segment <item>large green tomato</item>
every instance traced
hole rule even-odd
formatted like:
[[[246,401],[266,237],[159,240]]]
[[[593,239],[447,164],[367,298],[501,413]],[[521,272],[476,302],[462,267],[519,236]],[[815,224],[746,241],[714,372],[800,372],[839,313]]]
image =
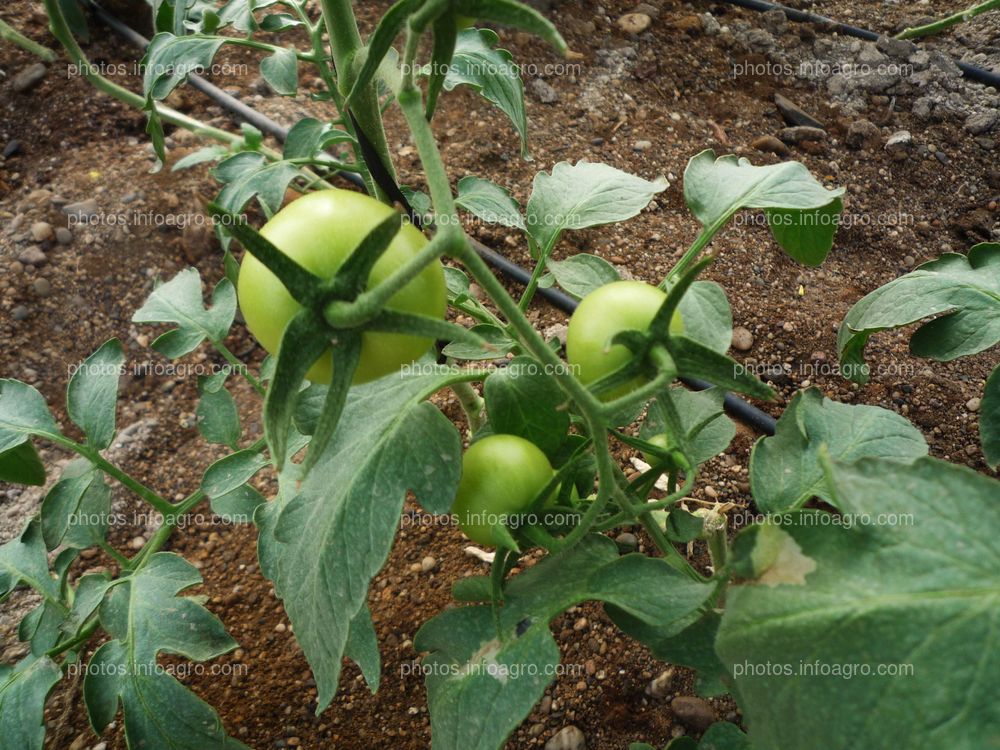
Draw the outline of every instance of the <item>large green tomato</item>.
[[[331,278],[367,234],[390,215],[393,209],[366,195],[339,189],[329,189],[308,194],[296,200],[275,214],[261,230],[261,234],[302,266],[323,279]],[[266,350],[276,353],[286,324],[301,308],[278,279],[256,258],[247,253],[242,263],[238,281],[239,304],[248,328]],[[422,356],[432,344],[431,339],[402,334],[365,332],[363,336],[359,365],[353,383],[364,383],[392,372]],[[428,266],[390,299],[387,306],[395,310],[443,319],[447,302],[443,266],[436,262]],[[414,227],[407,222],[375,265],[368,279],[369,288],[381,282],[422,248],[428,240]],[[312,367],[307,376],[312,382],[329,383],[333,372],[329,350]]]
[[[568,327],[566,346],[567,359],[576,369],[576,374],[584,384],[592,383],[613,372],[629,361],[632,353],[623,345],[608,346],[611,340],[620,331],[632,329],[646,331],[666,298],[666,293],[658,288],[639,281],[620,281],[601,286],[586,296],[571,317]],[[625,395],[646,382],[646,378],[640,376],[600,395],[603,400],[610,400]],[[670,321],[670,334],[683,333],[683,323],[678,311]]]
[[[463,457],[463,470],[452,513],[457,517],[460,528],[472,540],[482,545],[493,546],[492,527],[505,521],[507,515],[525,510],[531,502],[553,477],[554,471],[545,454],[531,442],[515,435],[499,434],[486,437],[472,444]]]

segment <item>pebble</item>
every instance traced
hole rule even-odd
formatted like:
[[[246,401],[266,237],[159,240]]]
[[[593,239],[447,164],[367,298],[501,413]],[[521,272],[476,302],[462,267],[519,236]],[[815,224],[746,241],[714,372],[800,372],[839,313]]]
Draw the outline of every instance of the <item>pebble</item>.
[[[753,334],[746,328],[741,326],[734,328],[732,338],[732,347],[739,351],[749,351],[752,347],[754,343],[754,339]]]
[[[71,243],[73,238],[73,235],[71,230],[65,227],[60,227],[55,230],[55,237],[58,243],[62,245],[67,245]]]
[[[12,80],[12,87],[15,92],[23,93],[29,91],[40,83],[48,70],[43,63],[36,63],[21,70]]]
[[[35,280],[32,286],[36,295],[40,297],[48,297],[51,293],[51,284],[49,280],[43,277]]]
[[[641,152],[647,150],[652,147],[652,142],[647,140],[640,140],[635,142],[633,146],[633,150],[637,152]]]
[[[20,141],[16,139],[11,139],[5,146],[3,150],[3,158],[9,158],[21,152],[21,145]]]
[[[990,109],[983,112],[971,114],[965,121],[964,126],[967,131],[974,135],[982,135],[992,130],[1000,120],[1000,111],[994,109]]]
[[[26,319],[29,315],[29,311],[24,305],[20,305],[13,308],[12,312],[12,316],[15,321],[22,321]]]
[[[775,104],[783,118],[790,126],[808,126],[823,129],[823,124],[813,117],[792,101],[779,93],[775,93],[774,98]]]
[[[981,404],[981,398],[973,398],[966,402],[966,407],[968,411],[972,412],[976,412],[980,410]]]
[[[751,146],[756,150],[765,153],[773,153],[780,156],[788,155],[789,151],[788,147],[779,139],[770,135],[764,135],[755,139],[751,142]]]
[[[544,746],[545,750],[585,750],[586,746],[585,738],[582,731],[575,726],[569,725],[559,730]]]
[[[144,546],[146,541],[144,537],[140,536],[136,536],[131,540],[130,545],[132,549],[140,550]]]
[[[908,268],[913,267],[916,261],[914,257],[909,255],[903,257],[903,265]]]
[[[884,150],[888,153],[895,159],[899,161],[905,160],[913,146],[913,139],[911,133],[907,130],[901,130],[892,134],[885,143]]]
[[[716,719],[714,710],[711,705],[703,699],[693,696],[677,696],[671,702],[670,707],[675,716],[685,725],[697,731],[705,731]]]
[[[651,17],[644,13],[636,13],[634,12],[623,15],[618,19],[617,24],[625,33],[638,34],[648,29],[651,24]]]
[[[437,566],[437,562],[435,558],[431,556],[427,556],[422,559],[420,564],[420,568],[422,573],[428,573],[434,570]]]
[[[18,255],[18,261],[25,265],[31,265],[37,267],[44,265],[47,261],[47,257],[40,247],[33,245],[28,247]]]
[[[864,148],[873,149],[881,146],[882,138],[880,128],[869,120],[863,118],[854,121],[849,125],[845,140],[846,144],[850,147],[856,149],[862,149]]]
[[[30,229],[30,233],[35,242],[42,242],[52,239],[53,235],[53,228],[49,223],[42,221],[34,222]]]
[[[62,211],[64,214],[75,219],[80,220],[88,219],[96,215],[99,210],[96,200],[92,198],[85,200],[67,204],[63,206]]]
[[[806,141],[818,141],[825,140],[827,136],[826,131],[821,128],[806,126],[794,126],[781,129],[779,133],[779,137],[783,142],[791,144],[797,144]]]
[[[648,685],[645,692],[652,697],[659,699],[665,698],[670,694],[674,678],[675,673],[673,668],[668,668],[662,672],[654,679]]]
[[[638,540],[636,536],[629,532],[621,532],[615,539],[615,541],[621,551],[635,551],[638,547]]]
[[[541,102],[547,104],[556,103],[559,99],[559,94],[549,83],[537,77],[530,82],[529,87],[532,94]]]

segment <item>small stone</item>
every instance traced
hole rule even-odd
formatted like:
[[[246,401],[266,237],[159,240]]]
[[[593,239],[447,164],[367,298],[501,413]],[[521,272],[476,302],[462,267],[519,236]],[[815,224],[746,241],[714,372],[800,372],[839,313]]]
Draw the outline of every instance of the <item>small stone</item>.
[[[12,80],[12,87],[15,92],[24,93],[30,90],[42,81],[47,71],[46,66],[42,63],[36,63],[21,70]]]
[[[545,81],[539,78],[535,78],[530,82],[529,87],[532,94],[541,102],[547,104],[556,103],[559,99],[559,94],[552,86]]]
[[[850,147],[856,149],[875,149],[882,145],[882,138],[880,128],[869,120],[863,118],[853,121],[849,127],[845,139],[846,144]]]
[[[283,633],[287,631],[287,626],[282,622],[278,622],[275,626],[274,630],[279,633]]]
[[[49,280],[43,277],[35,279],[32,285],[34,293],[40,297],[48,297],[51,293],[51,284]]]
[[[976,412],[980,410],[981,404],[981,398],[973,398],[966,402],[966,407],[968,411],[972,412]]]
[[[642,152],[652,147],[652,142],[647,140],[640,140],[635,142],[633,146],[633,150],[637,152]]]
[[[622,16],[618,19],[617,24],[625,33],[638,34],[648,29],[651,24],[651,20],[650,16],[644,13],[629,13]]]
[[[657,7],[648,3],[643,2],[638,4],[633,10],[634,13],[641,13],[649,16],[652,18],[657,18],[660,13],[660,9]]]
[[[97,215],[99,209],[95,199],[92,198],[81,201],[67,204],[63,206],[62,212],[69,217],[78,221],[89,219]]]
[[[782,141],[789,144],[797,144],[806,141],[821,141],[826,139],[827,135],[826,131],[821,128],[806,126],[795,126],[785,128],[780,131],[779,136]]]
[[[753,334],[746,328],[741,326],[734,328],[732,338],[732,347],[739,351],[748,351],[753,347],[754,341]]]
[[[586,746],[585,738],[582,731],[575,726],[571,725],[561,729],[551,738],[545,743],[544,750],[585,750]]]
[[[648,684],[645,692],[653,698],[661,699],[666,697],[670,694],[672,687],[675,673],[672,667],[665,670]]]
[[[1000,121],[1000,111],[993,109],[987,111],[971,114],[965,121],[964,126],[967,131],[973,135],[982,135],[991,131]]]
[[[62,245],[68,245],[72,242],[73,236],[72,231],[65,227],[60,227],[55,230],[55,237],[58,243]]]
[[[750,144],[754,149],[763,153],[772,153],[783,157],[789,153],[789,149],[782,141],[775,137],[770,135],[764,135],[754,139]]]
[[[973,444],[969,444],[965,446],[965,451],[968,456],[972,456],[976,455],[979,451],[978,445]]]
[[[39,242],[43,242],[53,238],[53,228],[49,223],[42,221],[33,223],[30,229],[30,233],[34,241]]]
[[[876,49],[891,57],[908,60],[910,56],[917,52],[917,48],[916,44],[908,40],[897,39],[893,37],[883,35],[876,41]]]
[[[21,145],[20,141],[16,139],[11,139],[5,146],[3,150],[3,158],[9,158],[18,154],[21,152]]]
[[[671,710],[680,721],[687,726],[697,731],[705,731],[716,719],[714,710],[711,705],[703,699],[693,696],[677,696],[671,702]]]
[[[47,257],[40,247],[36,245],[31,245],[19,254],[18,261],[25,265],[31,265],[37,267],[43,266],[47,261]]]
[[[12,313],[12,318],[16,321],[21,321],[25,320],[29,316],[29,312],[28,308],[22,305],[20,305],[13,308]]]
[[[435,558],[431,556],[427,556],[422,559],[420,565],[420,569],[422,573],[428,573],[434,570],[437,566],[437,562]]]
[[[623,532],[615,537],[615,541],[620,550],[624,552],[630,552],[636,550],[638,547],[638,540],[636,536],[629,532]]]
[[[886,142],[883,149],[898,161],[907,159],[913,147],[913,139],[911,133],[907,130],[901,130],[892,134]]]
[[[792,101],[779,93],[775,93],[774,98],[775,104],[786,123],[791,126],[807,126],[821,129],[825,128],[822,123],[807,113],[800,107]]]
[[[588,620],[584,617],[580,617],[574,622],[573,629],[575,631],[581,631],[587,628],[588,624]]]
[[[914,256],[908,255],[903,257],[903,265],[908,268],[912,267],[916,263]]]
[[[780,36],[786,32],[788,27],[788,20],[786,15],[783,10],[776,8],[766,11],[762,16],[762,21],[765,28],[774,35]]]
[[[145,545],[146,541],[144,537],[140,536],[136,536],[131,540],[130,545],[132,549],[139,550]]]

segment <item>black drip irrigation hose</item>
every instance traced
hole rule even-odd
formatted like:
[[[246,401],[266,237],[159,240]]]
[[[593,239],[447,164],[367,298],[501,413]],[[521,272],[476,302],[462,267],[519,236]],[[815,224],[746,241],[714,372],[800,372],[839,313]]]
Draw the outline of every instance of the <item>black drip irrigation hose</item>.
[[[827,17],[763,0],[721,0],[726,3],[759,12],[765,12],[773,10],[781,10],[789,20],[819,25],[824,30],[870,41],[877,41],[881,36],[872,31],[839,22]],[[1000,89],[1000,74],[951,57],[964,76],[980,83]]]
[[[187,78],[190,84],[237,117],[282,142],[287,138],[289,130],[262,114],[198,75],[192,74]],[[776,419],[731,393],[726,393],[724,407],[729,415],[749,427],[766,435],[774,435],[776,428]],[[470,238],[471,244],[484,260],[507,278],[522,285],[528,285],[531,273],[475,239]],[[92,0],[87,1],[98,19],[133,45],[143,50],[149,45],[149,40],[125,24]],[[571,315],[578,305],[578,301],[556,288],[537,288],[537,294],[556,308]],[[696,379],[682,378],[682,383],[695,390],[705,390],[714,386],[710,383]],[[337,172],[338,176],[361,188],[365,187],[362,177],[354,172]]]

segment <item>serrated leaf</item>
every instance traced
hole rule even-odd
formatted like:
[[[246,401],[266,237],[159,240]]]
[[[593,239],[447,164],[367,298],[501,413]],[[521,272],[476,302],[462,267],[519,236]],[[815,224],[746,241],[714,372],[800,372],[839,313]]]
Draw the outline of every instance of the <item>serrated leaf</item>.
[[[51,601],[59,601],[59,592],[57,582],[50,576],[45,545],[42,536],[40,522],[36,519],[32,519],[25,526],[20,535],[0,546],[0,601],[4,598],[20,583],[25,583]]]
[[[867,383],[868,368],[864,361],[864,350],[869,337],[878,331],[905,326],[929,317],[939,316],[919,328],[911,339],[910,346],[913,355],[947,361],[982,351],[1000,342],[1000,243],[983,243],[972,248],[967,255],[947,253],[888,283],[868,294],[854,305],[845,317],[838,334],[838,348],[843,374],[856,382]]]
[[[283,13],[272,13],[264,16],[260,24],[261,29],[268,32],[279,32],[302,25],[303,23],[290,14],[281,12]]]
[[[236,30],[246,33],[256,31],[259,27],[253,14],[257,10],[269,7],[275,4],[276,0],[229,0],[218,12],[218,29],[231,24]]]
[[[211,507],[213,512],[222,517],[227,523],[251,523],[258,506],[266,503],[266,499],[255,489],[250,484],[244,484],[226,493],[211,498]]]
[[[820,458],[824,453],[834,459],[848,463],[867,457],[910,461],[927,454],[928,447],[922,433],[901,416],[891,411],[874,406],[843,404],[825,398],[817,388],[810,388],[796,394],[778,422],[776,435],[758,440],[752,451],[750,465],[751,488],[758,508],[765,513],[778,513],[800,507],[814,496],[833,503]]]
[[[445,278],[450,302],[468,295],[470,290],[471,283],[469,278],[462,270],[448,266],[444,266]]]
[[[377,692],[381,681],[381,658],[376,634],[369,609],[367,605],[363,605],[350,623],[349,634],[345,647],[345,655],[358,665],[367,684],[372,693]]]
[[[199,149],[183,157],[173,164],[171,171],[175,172],[190,168],[204,163],[217,161],[229,154],[229,149],[223,146],[215,145],[211,145]]]
[[[234,318],[237,304],[235,289],[228,279],[221,280],[213,291],[211,305],[206,309],[203,303],[201,277],[195,268],[187,268],[178,273],[172,280],[156,287],[139,310],[132,317],[132,322],[147,323],[173,323],[180,327],[161,336],[153,343],[153,347],[171,359],[176,359],[192,351],[206,339],[213,341],[222,341],[227,335]]]
[[[425,668],[434,750],[495,750],[526,715],[554,677],[560,652],[549,629],[550,620],[570,607],[588,600],[611,602],[639,620],[681,629],[692,621],[715,589],[711,584],[695,582],[672,568],[666,561],[636,554],[619,557],[615,543],[605,537],[593,534],[565,553],[548,557],[510,580],[505,590],[498,631],[489,605],[448,609],[425,624],[415,636],[415,649],[432,652],[421,661]]]
[[[92,354],[81,364],[71,378],[67,388],[67,410],[70,417],[85,433],[88,444],[99,450],[107,448],[111,443],[115,434],[116,406],[119,380],[123,372],[125,358],[121,343],[118,339],[110,339]]]
[[[0,453],[0,481],[16,484],[39,486],[44,485],[46,480],[45,468],[32,441],[25,436],[24,441]]]
[[[145,566],[111,591],[99,606],[101,623],[112,637],[93,654],[84,679],[83,692],[92,726],[100,734],[114,718],[120,701],[124,717],[126,738],[130,747],[171,748],[190,750],[208,750],[212,748],[246,750],[244,745],[226,735],[214,710],[188,690],[158,665],[156,656],[163,651],[198,661],[205,661],[232,650],[236,645],[219,620],[191,598],[176,596],[181,591],[202,582],[195,567],[174,553],[161,553],[153,555]]]
[[[40,519],[43,538],[48,549],[53,550],[60,545],[78,548],[85,548],[97,545],[105,539],[111,510],[111,490],[105,482],[103,474],[88,461],[81,459],[70,463],[63,472],[61,478],[47,493],[41,507]]]
[[[612,264],[596,255],[580,253],[561,261],[548,260],[545,267],[551,272],[559,286],[575,298],[580,299],[601,286],[620,280],[620,276]]]
[[[195,34],[176,37],[173,33],[163,32],[155,35],[148,47],[142,62],[144,74],[143,81],[143,92],[150,101],[162,101],[179,85],[184,82],[189,74],[209,69],[216,54],[226,40],[222,37]]]
[[[451,368],[430,366],[418,376],[393,375],[352,389],[333,439],[294,497],[282,496],[256,514],[261,533],[258,547],[262,569],[274,582],[318,683],[318,711],[326,707],[335,692],[351,621],[366,601],[368,584],[388,556],[408,489],[429,512],[446,512],[454,497],[461,468],[461,441],[455,426],[424,399],[457,377]]]
[[[704,150],[690,160],[684,174],[684,197],[689,208],[706,228],[719,225],[740,209],[754,208],[767,210],[775,239],[791,257],[809,265],[818,265],[829,251],[836,227],[832,220],[842,207],[841,199],[845,189],[826,190],[799,162],[783,162],[771,165],[755,166],[746,159],[728,155],[717,158],[713,150]]]
[[[553,24],[534,8],[515,0],[462,0],[454,5],[456,14],[467,17],[514,27],[535,35],[552,45],[561,54],[565,54],[567,48],[565,42]]]
[[[43,397],[35,388],[19,381],[7,379],[0,379],[0,454],[22,444],[32,435],[50,438],[61,438],[60,431],[51,414]]]
[[[478,324],[468,330],[488,343],[490,348],[479,346],[463,341],[452,341],[443,348],[441,352],[444,356],[464,360],[489,360],[502,358],[516,347],[516,342],[508,336],[504,330],[493,324]]]
[[[224,209],[233,213],[240,213],[255,196],[267,215],[271,216],[279,210],[283,202],[288,186],[300,173],[296,166],[285,161],[269,162],[264,155],[254,152],[242,152],[223,161],[212,170],[213,175],[225,185],[215,201]]]
[[[676,363],[680,376],[704,380],[725,389],[748,394],[756,398],[767,400],[773,397],[773,391],[756,377],[750,374],[736,361],[698,342],[683,335],[671,336],[667,346]]]
[[[488,180],[473,176],[467,176],[460,179],[457,185],[456,205],[468,211],[478,218],[488,223],[495,223],[514,228],[525,229],[524,220],[520,211],[520,207],[509,191]]]
[[[225,376],[229,371],[222,371],[223,377],[214,376],[198,376],[198,385],[200,398],[196,411],[199,431],[209,443],[222,444],[235,449],[241,435],[239,412],[232,396],[225,387]]]
[[[294,96],[298,89],[298,63],[295,49],[285,47],[279,49],[269,56],[262,59],[260,63],[260,69],[263,79],[278,93],[285,96]]]
[[[58,665],[49,658],[28,655],[14,666],[0,665],[0,735],[3,739],[4,746],[21,750],[42,750],[45,737],[44,708],[46,699],[53,686],[61,679],[62,673]]]
[[[526,439],[538,446],[545,453],[552,456],[564,441],[570,422],[568,410],[560,407],[566,400],[559,386],[539,361],[527,356],[519,356],[510,361],[507,366],[496,370],[487,377],[484,383],[484,396],[492,430],[496,433],[512,434]]]
[[[450,91],[460,85],[467,85],[475,89],[484,98],[497,106],[511,121],[520,139],[522,157],[529,158],[527,143],[527,120],[524,103],[524,89],[519,68],[507,50],[495,47],[500,38],[490,29],[467,29],[458,33],[452,59],[443,83],[445,90]]]
[[[581,161],[573,165],[567,162],[560,162],[554,166],[551,173],[540,172],[535,176],[531,195],[527,204],[525,222],[528,231],[535,240],[542,257],[547,257],[563,231],[619,222],[635,216],[650,203],[654,196],[667,188],[669,184],[662,178],[651,181],[629,174],[603,163]]]
[[[812,748],[820,736],[824,750],[948,747],[952,750],[980,750],[995,744],[1000,708],[993,698],[1000,651],[992,647],[1000,605],[1000,552],[996,532],[1000,525],[1000,482],[959,466],[926,457],[908,465],[881,459],[865,459],[852,465],[834,464],[830,478],[836,505],[851,523],[819,523],[819,511],[787,512],[769,535],[758,535],[751,556],[776,533],[782,549],[759,578],[729,589],[716,650],[731,672],[753,745],[763,748]]]
[[[225,457],[215,462],[206,470],[201,482],[201,489],[210,498],[220,497],[236,489],[247,482],[258,472],[270,462],[258,451],[242,450]]]

